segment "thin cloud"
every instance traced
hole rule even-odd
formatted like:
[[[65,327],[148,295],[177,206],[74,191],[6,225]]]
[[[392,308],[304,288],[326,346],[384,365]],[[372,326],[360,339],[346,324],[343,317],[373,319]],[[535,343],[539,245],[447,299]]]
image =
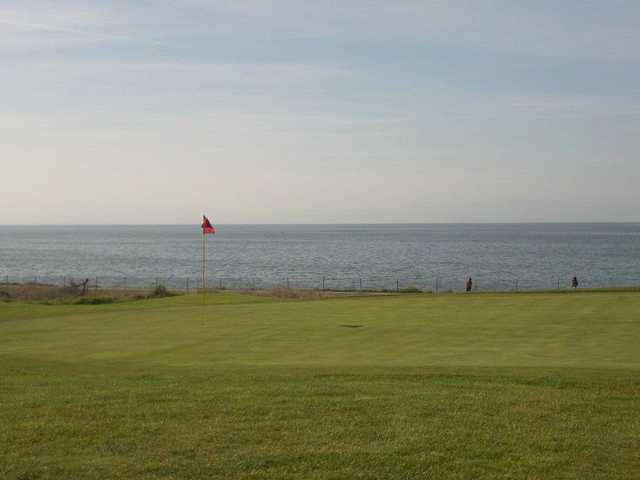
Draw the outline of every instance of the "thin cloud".
[[[127,25],[127,12],[113,8],[104,8],[97,2],[88,2],[61,5],[35,2],[21,2],[17,8],[0,8],[0,49],[9,52],[25,53],[35,51],[100,44],[125,43],[132,45],[151,45],[168,47],[172,44],[135,33],[133,29]]]

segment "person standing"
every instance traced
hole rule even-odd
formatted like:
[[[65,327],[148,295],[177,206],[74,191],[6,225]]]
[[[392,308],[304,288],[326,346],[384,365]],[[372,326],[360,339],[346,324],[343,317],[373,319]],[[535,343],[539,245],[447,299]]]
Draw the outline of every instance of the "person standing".
[[[572,283],[571,281],[572,288],[577,289],[579,285],[579,283],[576,275],[572,279]]]
[[[473,281],[471,277],[469,277],[466,282],[466,292],[471,292],[473,287]]]

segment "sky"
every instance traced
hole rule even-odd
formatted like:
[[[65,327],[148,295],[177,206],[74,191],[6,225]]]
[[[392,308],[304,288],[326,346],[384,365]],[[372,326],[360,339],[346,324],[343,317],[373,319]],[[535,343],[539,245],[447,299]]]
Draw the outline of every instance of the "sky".
[[[138,0],[0,0],[0,224],[197,224],[204,212],[216,223],[339,223],[640,221],[640,2],[615,0],[419,0],[324,0]]]

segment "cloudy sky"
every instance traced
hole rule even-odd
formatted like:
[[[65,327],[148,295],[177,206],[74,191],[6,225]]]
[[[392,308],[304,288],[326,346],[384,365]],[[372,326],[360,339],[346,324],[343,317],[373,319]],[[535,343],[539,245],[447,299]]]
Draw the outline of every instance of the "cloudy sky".
[[[640,2],[615,0],[518,1],[514,0],[372,0],[368,1],[244,0],[103,0],[0,0],[0,224],[196,223],[205,211],[218,223],[348,223],[567,221],[639,221],[640,197]]]

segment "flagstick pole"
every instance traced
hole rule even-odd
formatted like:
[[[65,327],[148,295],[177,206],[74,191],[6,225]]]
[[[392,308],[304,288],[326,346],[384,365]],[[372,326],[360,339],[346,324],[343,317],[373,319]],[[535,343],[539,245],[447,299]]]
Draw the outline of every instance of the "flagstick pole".
[[[203,257],[202,274],[202,321],[205,322],[206,310],[206,276],[205,272],[206,264],[206,252],[205,248],[206,243],[205,238],[206,236],[203,228],[203,232],[202,239],[203,237],[202,250]]]
[[[206,264],[206,255],[205,244],[206,246],[205,237],[205,233],[203,228],[202,243],[203,260],[202,271],[202,282],[203,294],[206,290],[205,268]]]

